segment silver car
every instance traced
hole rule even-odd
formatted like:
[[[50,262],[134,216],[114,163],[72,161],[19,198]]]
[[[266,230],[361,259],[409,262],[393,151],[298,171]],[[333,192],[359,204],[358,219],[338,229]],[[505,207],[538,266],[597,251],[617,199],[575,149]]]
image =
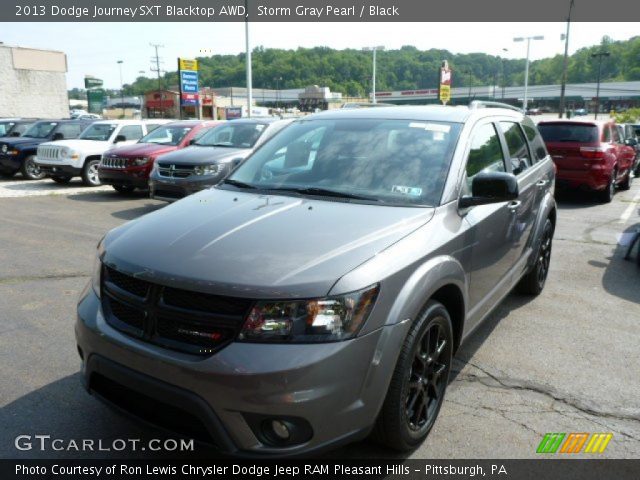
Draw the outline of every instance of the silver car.
[[[79,301],[75,331],[86,388],[100,398],[147,420],[211,443],[229,454],[284,456],[309,453],[371,436],[393,449],[406,450],[419,446],[431,429],[441,408],[455,350],[514,287],[533,296],[543,289],[549,268],[556,212],[553,163],[533,122],[518,110],[475,102],[470,108],[435,106],[337,110],[297,120],[261,147],[220,184],[110,231],[98,245],[93,276]]]
[[[251,153],[292,121],[288,119],[282,120],[275,118],[251,118],[229,121],[212,129],[194,142],[191,146],[162,155],[157,158],[149,177],[150,197],[171,202],[217,184]]]

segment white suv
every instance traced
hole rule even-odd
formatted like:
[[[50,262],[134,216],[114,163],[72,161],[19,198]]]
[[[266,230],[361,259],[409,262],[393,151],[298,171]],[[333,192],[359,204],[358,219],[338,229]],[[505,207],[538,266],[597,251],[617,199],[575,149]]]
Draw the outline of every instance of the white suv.
[[[58,183],[68,183],[73,177],[81,176],[85,184],[89,186],[101,185],[98,174],[98,165],[101,159],[102,153],[116,145],[125,145],[134,143],[161,124],[168,122],[168,120],[155,120],[106,120],[94,122],[82,132],[77,139],[48,142],[40,144],[37,150],[36,162],[42,171]]]

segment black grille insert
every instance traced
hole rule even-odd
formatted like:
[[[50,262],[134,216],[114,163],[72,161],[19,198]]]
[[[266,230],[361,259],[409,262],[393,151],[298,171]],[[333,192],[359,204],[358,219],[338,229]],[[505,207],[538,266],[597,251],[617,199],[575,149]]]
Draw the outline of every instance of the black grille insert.
[[[102,300],[106,321],[113,327],[122,332],[141,339],[146,342],[189,354],[205,356],[213,354],[231,342],[237,335],[254,300],[209,294],[167,287],[135,278],[107,267],[102,286],[103,291]]]

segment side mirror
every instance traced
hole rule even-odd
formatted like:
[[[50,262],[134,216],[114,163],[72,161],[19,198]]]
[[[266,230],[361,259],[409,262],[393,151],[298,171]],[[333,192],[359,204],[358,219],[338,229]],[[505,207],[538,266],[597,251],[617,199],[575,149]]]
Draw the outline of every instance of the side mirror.
[[[13,132],[8,136],[13,137],[19,137],[20,135],[20,133],[18,132]]]
[[[57,132],[53,134],[52,141],[55,141],[64,139],[64,134],[61,132]]]
[[[632,138],[629,138],[625,140],[625,145],[630,146],[634,146],[638,145],[638,141],[637,140]]]
[[[196,138],[193,138],[189,140],[188,145],[190,146],[195,144],[197,140]]]
[[[231,161],[232,168],[236,168],[237,166],[241,164],[244,159],[242,158],[236,158]]]
[[[517,178],[513,174],[502,172],[493,172],[491,173],[479,173],[473,178],[472,187],[472,196],[465,196],[459,199],[459,208],[465,208],[480,205],[499,203],[518,199],[519,193]]]
[[[113,143],[115,144],[116,143],[122,142],[127,140],[125,136],[123,135],[117,135],[115,138]]]

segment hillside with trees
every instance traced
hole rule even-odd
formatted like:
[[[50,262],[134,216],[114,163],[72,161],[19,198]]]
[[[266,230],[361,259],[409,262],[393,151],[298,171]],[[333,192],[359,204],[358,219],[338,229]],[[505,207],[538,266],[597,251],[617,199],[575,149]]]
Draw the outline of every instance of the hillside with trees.
[[[253,88],[300,88],[314,84],[328,87],[347,96],[365,96],[371,89],[371,53],[353,49],[337,50],[325,47],[301,48],[294,50],[271,49],[258,47],[252,52]],[[412,46],[405,46],[396,50],[378,51],[377,87],[378,91],[429,88],[437,86],[437,72],[442,60],[447,59],[454,72],[453,87],[460,87],[486,85],[523,85],[525,59],[510,60],[482,53],[455,54],[445,50],[420,50]],[[624,41],[614,41],[605,36],[599,45],[580,49],[570,56],[568,66],[568,83],[595,82],[597,73],[597,59],[592,58],[590,54],[604,49],[612,54],[602,60],[602,81],[625,81],[640,80],[640,36]],[[200,85],[210,87],[245,86],[245,54],[217,55],[198,58],[200,65]],[[559,54],[553,57],[531,62],[529,84],[536,85],[561,83],[563,56]],[[133,84],[125,85],[125,95],[138,95],[157,88],[157,78],[139,77]],[[177,72],[165,73],[163,80],[163,86],[177,86]]]

